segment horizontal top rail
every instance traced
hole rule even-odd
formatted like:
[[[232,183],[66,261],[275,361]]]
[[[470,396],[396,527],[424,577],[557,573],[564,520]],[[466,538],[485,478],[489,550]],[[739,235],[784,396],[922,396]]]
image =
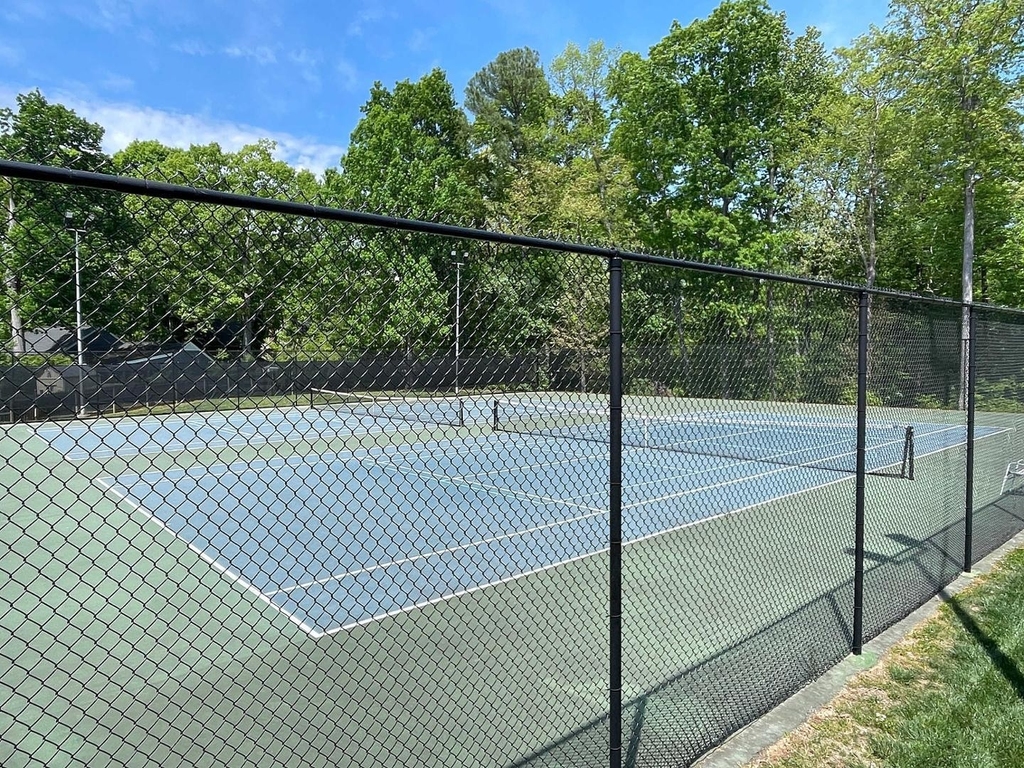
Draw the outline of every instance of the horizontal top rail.
[[[955,299],[755,270],[571,242],[533,236],[512,234],[461,226],[386,215],[193,187],[143,179],[0,159],[0,176],[12,178],[105,190],[148,197],[187,201],[356,224],[386,229],[414,232],[470,240],[607,258],[619,257],[627,261],[663,266],[704,273],[769,281],[851,293],[860,293],[931,304],[963,307],[965,302]],[[1024,314],[1024,309],[972,302],[975,307]]]

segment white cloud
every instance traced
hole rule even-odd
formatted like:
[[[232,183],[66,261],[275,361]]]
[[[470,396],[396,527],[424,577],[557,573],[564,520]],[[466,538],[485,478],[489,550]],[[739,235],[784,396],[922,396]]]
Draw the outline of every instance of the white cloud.
[[[219,143],[225,150],[235,151],[264,137],[277,143],[277,157],[293,165],[319,173],[328,167],[336,165],[344,151],[344,147],[326,144],[280,132],[267,131],[245,124],[193,115],[187,115],[144,107],[110,104],[83,104],[75,107],[80,114],[103,125],[107,130],[104,148],[111,152],[117,151],[136,139],[155,139],[167,145],[184,148],[194,144]]]
[[[319,53],[313,52],[306,49],[301,49],[297,51],[293,51],[288,54],[288,59],[299,68],[300,75],[304,81],[316,89],[320,87],[320,78],[318,72],[321,58]]]
[[[351,92],[355,91],[359,84],[359,76],[358,71],[354,65],[349,61],[345,59],[339,59],[336,64],[336,70],[340,78],[341,84],[344,90]]]
[[[184,114],[147,107],[94,100],[85,100],[64,92],[46,93],[48,99],[62,103],[87,120],[98,123],[105,128],[104,150],[112,154],[135,140],[156,140],[168,146],[184,148],[216,142],[226,151],[233,151],[262,139],[269,139],[277,144],[275,156],[295,167],[306,169],[318,174],[327,168],[336,166],[345,150],[343,146],[323,143],[307,137],[300,137],[288,133],[271,131],[247,124],[197,115]],[[19,91],[0,84],[0,106],[14,106],[15,96]]]
[[[350,36],[359,36],[363,34],[367,25],[378,21],[384,18],[385,12],[380,6],[370,6],[360,11],[352,22],[346,27],[346,34]]]
[[[99,83],[100,87],[108,91],[123,92],[132,90],[135,85],[134,79],[114,73],[108,73]]]
[[[105,25],[114,28],[131,23],[135,12],[135,4],[129,1],[121,0],[99,0],[96,4],[95,13]]]
[[[42,19],[46,17],[47,10],[43,6],[38,0],[7,0],[0,11],[0,16],[8,21],[17,23],[26,21],[32,19]]]
[[[0,41],[0,63],[12,66],[16,65],[21,61],[22,57],[21,51],[14,46]]]
[[[103,29],[109,32],[114,32],[133,26],[137,18],[141,16],[150,4],[149,0],[95,0],[91,3],[83,2],[66,3],[62,9],[73,18],[90,27]]]
[[[408,44],[409,50],[415,53],[422,52],[430,46],[436,30],[430,28],[428,29],[417,29],[413,31]]]
[[[225,49],[224,53],[229,56],[235,58],[243,58],[252,60],[261,65],[276,63],[277,57],[273,49],[267,46],[244,46],[234,45]]]
[[[182,54],[193,56],[206,56],[212,53],[211,49],[201,42],[194,40],[185,40],[171,44],[171,49]]]

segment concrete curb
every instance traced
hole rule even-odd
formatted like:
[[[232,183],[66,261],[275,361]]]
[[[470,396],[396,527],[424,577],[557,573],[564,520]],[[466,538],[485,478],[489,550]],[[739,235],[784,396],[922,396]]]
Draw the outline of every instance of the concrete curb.
[[[884,653],[922,622],[934,616],[948,597],[956,594],[971,584],[975,577],[989,573],[1002,558],[1011,552],[1024,546],[1024,531],[975,564],[971,574],[962,574],[938,595],[872,640],[865,644],[861,657],[847,656],[841,662],[756,721],[730,736],[724,743],[704,755],[693,764],[694,768],[740,768],[801,724],[815,711],[829,702],[842,691],[851,678],[860,672],[873,666]]]

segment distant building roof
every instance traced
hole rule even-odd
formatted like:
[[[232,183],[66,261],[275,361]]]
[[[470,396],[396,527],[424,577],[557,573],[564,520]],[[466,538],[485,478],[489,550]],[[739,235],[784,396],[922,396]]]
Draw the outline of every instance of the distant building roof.
[[[62,354],[74,357],[78,350],[77,335],[75,329],[58,326],[48,327],[24,331],[25,343],[25,353],[45,355]],[[83,350],[91,356],[107,353],[121,345],[121,339],[104,329],[87,326],[82,326]]]
[[[190,342],[183,344],[176,341],[159,342],[147,341],[124,341],[107,330],[83,325],[83,357],[86,364],[140,364],[173,358],[180,360],[191,358],[213,362],[200,347]],[[74,329],[58,326],[25,331],[25,354],[35,354],[45,356],[61,355],[76,359],[78,351],[77,335]]]

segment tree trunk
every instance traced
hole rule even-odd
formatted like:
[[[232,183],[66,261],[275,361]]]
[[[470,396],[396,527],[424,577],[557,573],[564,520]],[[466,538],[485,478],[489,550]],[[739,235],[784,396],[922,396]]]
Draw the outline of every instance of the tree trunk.
[[[5,265],[4,276],[4,283],[10,304],[10,319],[12,338],[12,352],[15,359],[25,354],[25,339],[23,323],[20,311],[20,282],[18,274],[13,270],[14,255],[13,234],[15,223],[15,206],[13,181],[9,181],[7,212],[7,240],[6,249],[10,257],[10,262]]]
[[[685,311],[682,281],[680,280],[675,292],[673,306],[676,331],[683,389],[683,394],[689,394],[691,390],[689,379],[689,367],[688,352],[685,334]]]
[[[610,242],[614,240],[614,231],[611,219],[607,196],[607,186],[602,165],[600,158],[596,151],[591,151],[591,157],[597,176],[599,202],[601,207],[601,223]]]

